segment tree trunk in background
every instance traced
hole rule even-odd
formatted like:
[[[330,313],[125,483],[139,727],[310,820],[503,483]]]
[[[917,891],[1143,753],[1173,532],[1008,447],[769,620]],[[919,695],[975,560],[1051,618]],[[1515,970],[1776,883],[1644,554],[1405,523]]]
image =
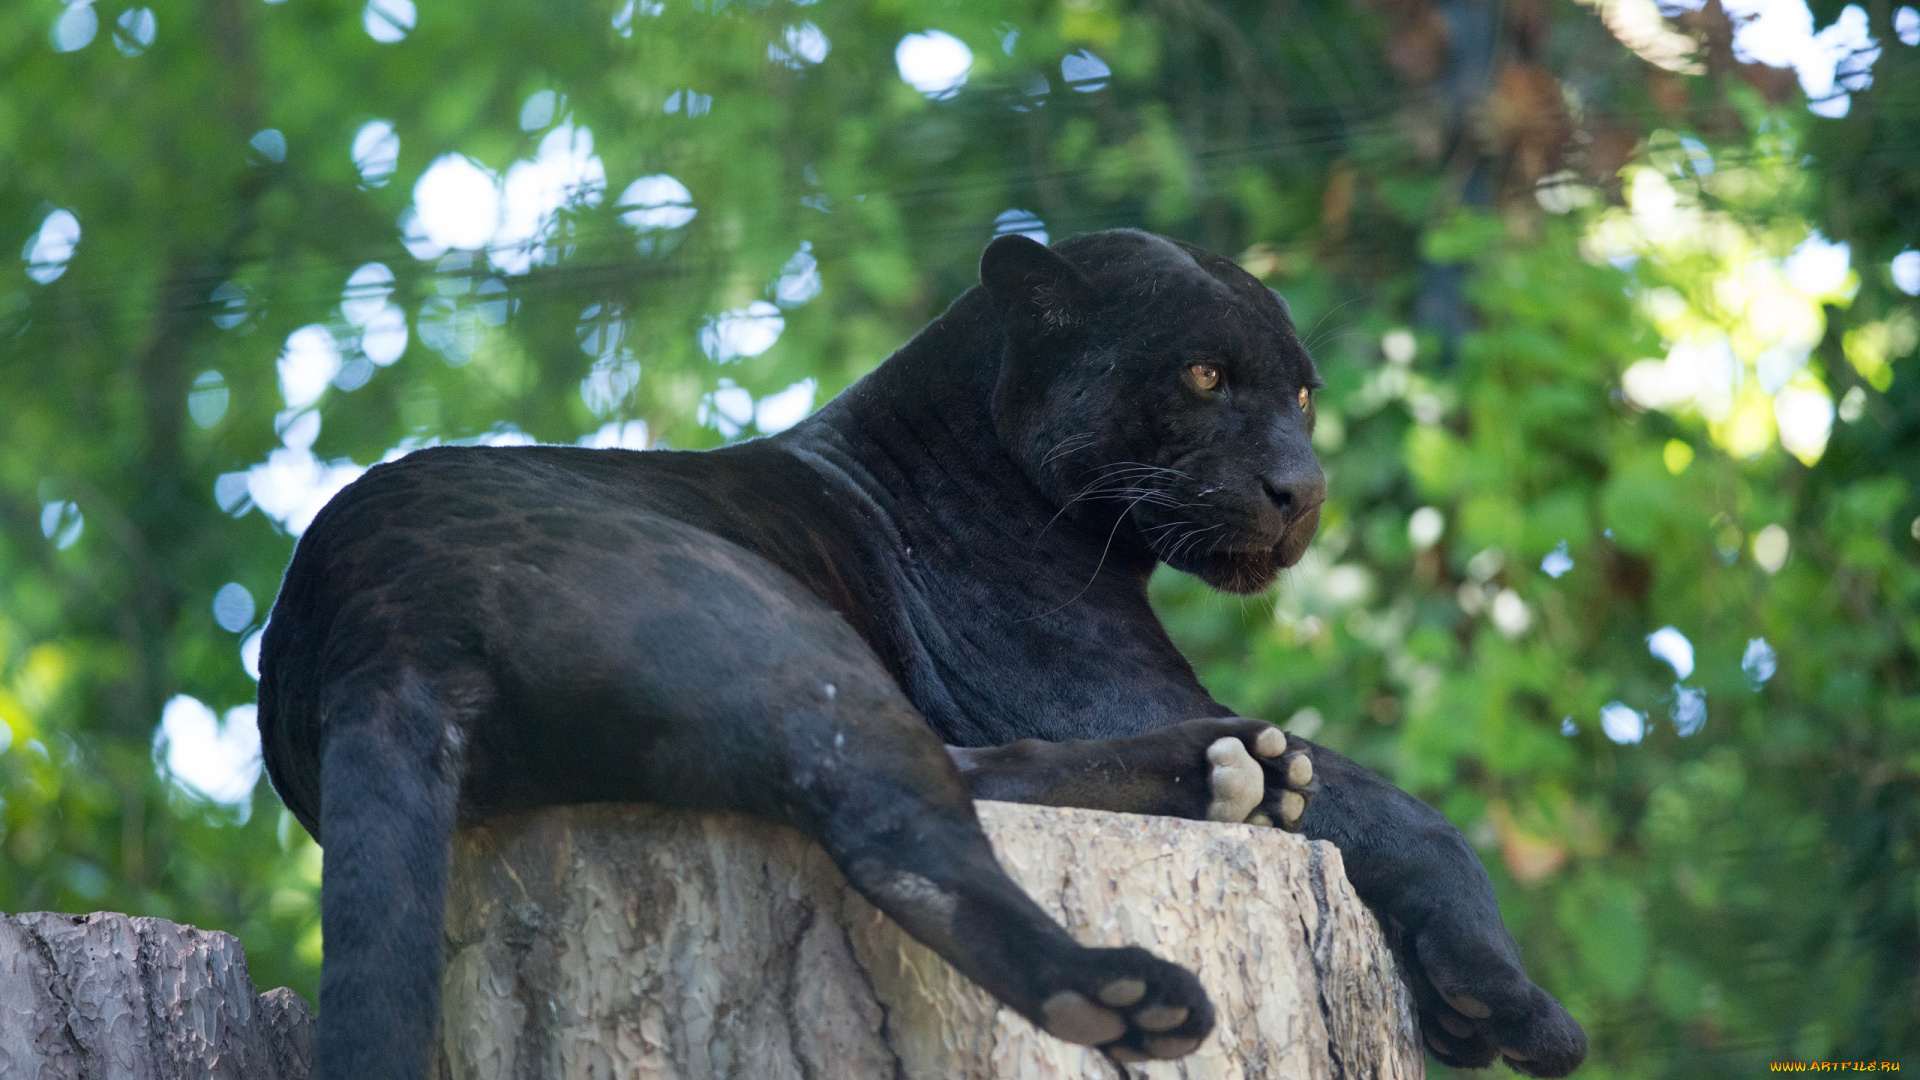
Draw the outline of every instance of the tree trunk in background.
[[[436,1074],[442,1080],[555,1080],[587,1077],[658,1080],[1026,1080],[1125,1076],[1100,1054],[1050,1038],[998,1004],[854,894],[823,853],[791,831],[748,818],[672,813],[636,805],[541,810],[464,832],[455,842],[445,997]],[[1218,1028],[1196,1053],[1178,1062],[1131,1067],[1134,1076],[1219,1080],[1422,1077],[1424,1065],[1410,1005],[1379,928],[1346,882],[1338,850],[1272,829],[982,802],[980,816],[1010,874],[1084,943],[1145,946],[1198,972],[1219,1010]]]
[[[38,912],[0,918],[0,1078],[23,1080],[307,1080],[312,1070],[315,1032],[313,1016],[303,998],[284,988],[256,995],[238,938],[163,921],[102,912],[83,916]]]

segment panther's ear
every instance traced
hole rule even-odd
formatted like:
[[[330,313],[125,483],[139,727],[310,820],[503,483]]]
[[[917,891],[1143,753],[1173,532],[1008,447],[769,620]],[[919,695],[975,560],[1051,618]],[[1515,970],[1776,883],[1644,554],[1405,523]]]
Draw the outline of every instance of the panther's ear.
[[[995,239],[984,251],[979,269],[982,283],[989,293],[1004,327],[1011,338],[1022,340],[1069,331],[1091,315],[1097,303],[1093,285],[1081,271],[1051,249],[1023,235],[1011,234]]]

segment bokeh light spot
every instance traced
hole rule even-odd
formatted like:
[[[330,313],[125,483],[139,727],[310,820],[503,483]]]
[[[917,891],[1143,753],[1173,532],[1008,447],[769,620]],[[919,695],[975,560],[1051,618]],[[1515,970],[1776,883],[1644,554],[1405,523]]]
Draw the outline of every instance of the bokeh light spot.
[[[1778,524],[1769,524],[1757,533],[1752,542],[1752,551],[1756,562],[1767,574],[1776,574],[1784,565],[1790,552],[1790,539],[1786,529]]]
[[[132,8],[122,13],[115,22],[117,28],[112,37],[114,47],[126,57],[137,56],[154,42],[157,30],[157,20],[151,8]]]
[[[1648,648],[1651,654],[1669,664],[1674,671],[1677,679],[1683,680],[1690,676],[1695,666],[1694,649],[1689,639],[1674,626],[1666,626],[1657,630],[1646,639]]]
[[[1023,235],[1042,244],[1048,243],[1049,235],[1041,218],[1033,212],[1017,208],[1005,210],[996,216],[994,231],[996,237],[1004,235]]]
[[[63,274],[80,241],[82,233],[79,221],[72,212],[64,209],[55,209],[47,215],[36,232],[23,249],[23,258],[27,264],[26,273],[38,284],[48,284]]]
[[[973,60],[970,48],[957,38],[938,29],[904,36],[896,47],[895,60],[901,78],[916,90],[931,99],[942,100],[955,96],[967,80]]]
[[[188,395],[188,407],[189,415],[196,425],[204,429],[212,428],[225,416],[230,402],[230,392],[221,373],[215,369],[201,372],[195,379]]]
[[[1415,550],[1422,551],[1432,547],[1439,540],[1445,529],[1445,518],[1439,510],[1429,505],[1416,509],[1410,516],[1408,522],[1408,537]]]
[[[1613,742],[1623,745],[1639,743],[1644,737],[1646,729],[1646,715],[1622,703],[1614,700],[1600,709],[1600,719],[1603,733]]]
[[[73,0],[55,18],[51,30],[52,48],[61,53],[76,51],[91,43],[98,31],[98,18],[92,6],[92,0]]]
[[[214,595],[211,607],[216,622],[224,629],[233,633],[238,633],[246,629],[251,623],[256,610],[256,603],[250,591],[243,585],[237,582],[229,582],[221,587]]]
[[[418,227],[429,242],[443,249],[476,250],[486,246],[500,223],[500,195],[494,174],[464,154],[448,153],[436,158],[416,183],[413,194],[413,209]]]
[[[1069,87],[1083,93],[1094,92],[1105,88],[1111,75],[1111,69],[1103,60],[1089,51],[1082,49],[1064,57],[1061,64],[1062,78]]]
[[[416,25],[417,11],[413,0],[368,0],[363,15],[363,25],[369,36],[380,43],[396,43],[404,39]]]
[[[198,699],[182,694],[167,700],[154,739],[154,752],[163,776],[191,794],[218,804],[233,806],[249,801],[262,771],[256,705],[244,705],[228,710],[223,720]]]
[[[397,166],[400,149],[400,140],[392,124],[384,120],[373,120],[362,125],[357,131],[352,143],[351,158],[366,187],[375,188],[383,186],[389,181]]]

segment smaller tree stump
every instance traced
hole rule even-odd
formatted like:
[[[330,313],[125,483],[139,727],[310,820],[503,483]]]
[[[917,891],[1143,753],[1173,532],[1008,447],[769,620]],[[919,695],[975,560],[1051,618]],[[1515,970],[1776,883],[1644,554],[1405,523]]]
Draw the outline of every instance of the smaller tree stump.
[[[304,999],[285,987],[256,995],[239,940],[231,935],[153,919],[102,912],[84,916],[35,911],[0,919],[0,1076],[8,1080],[307,1080],[313,1070],[315,1018]]]
[[[1121,1076],[1215,1080],[1368,1078],[1418,1080],[1425,1072],[1412,1007],[1377,924],[1351,891],[1336,848],[1267,828],[985,802],[979,814],[1006,870],[1046,909],[1087,945],[1142,945],[1196,972],[1218,1006],[1218,1028],[1184,1060],[1119,1068],[1095,1051],[1054,1040],[999,1004],[853,893],[824,853],[794,832],[754,819],[609,805],[540,810],[470,829],[455,838],[442,1023],[435,1071],[440,1080],[1066,1080],[1118,1080]]]

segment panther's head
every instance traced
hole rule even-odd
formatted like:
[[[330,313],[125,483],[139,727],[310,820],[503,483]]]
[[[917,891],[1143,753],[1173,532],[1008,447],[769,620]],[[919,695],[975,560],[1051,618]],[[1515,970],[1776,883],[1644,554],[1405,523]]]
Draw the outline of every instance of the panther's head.
[[[1312,448],[1313,394],[1322,383],[1279,296],[1224,257],[1146,233],[1124,230],[1075,237],[1052,249],[1019,235],[998,238],[984,253],[980,275],[1008,337],[992,408],[999,436],[1033,481],[1068,514],[1125,529],[1163,561],[1226,591],[1256,593],[1300,558],[1317,528],[1327,485]]]

